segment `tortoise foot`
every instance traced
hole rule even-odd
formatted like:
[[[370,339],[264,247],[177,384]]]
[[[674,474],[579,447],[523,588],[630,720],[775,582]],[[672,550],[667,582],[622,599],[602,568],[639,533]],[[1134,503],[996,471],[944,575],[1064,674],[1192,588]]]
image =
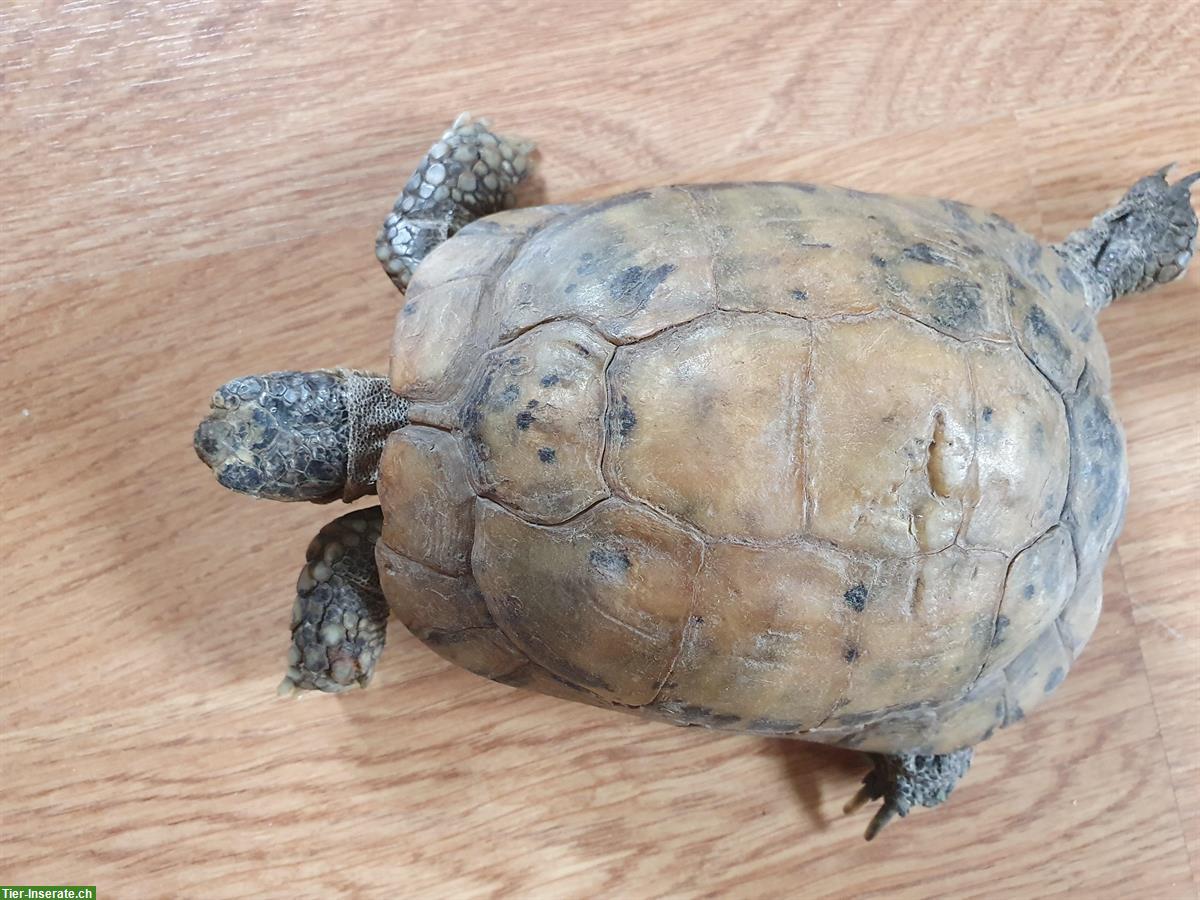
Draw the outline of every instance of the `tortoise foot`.
[[[916,754],[892,755],[870,754],[875,768],[864,777],[862,789],[845,805],[844,812],[851,813],[871,800],[882,799],[884,803],[876,812],[865,832],[865,839],[871,841],[895,815],[905,817],[914,806],[935,807],[947,799],[958,781],[969,770],[974,750],[969,747],[949,754],[922,755]]]
[[[516,186],[531,172],[534,144],[523,139],[499,136],[492,132],[488,119],[474,119],[464,112],[430,149],[394,204],[377,237],[376,254],[394,284],[404,292],[417,267],[427,254],[473,220],[516,206]]]
[[[382,520],[379,506],[348,513],[325,526],[311,543],[307,553],[307,563],[299,578],[292,620],[292,646],[289,651],[289,668],[279,688],[280,695],[291,695],[302,689],[337,693],[358,685],[366,687],[384,645],[388,608],[380,587],[374,554]]]

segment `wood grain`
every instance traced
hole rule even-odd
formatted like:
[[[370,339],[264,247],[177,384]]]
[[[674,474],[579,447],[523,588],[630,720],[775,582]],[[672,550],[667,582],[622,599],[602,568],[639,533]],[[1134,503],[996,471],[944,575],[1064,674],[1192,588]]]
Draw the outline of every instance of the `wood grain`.
[[[839,814],[864,767],[856,755],[808,745],[678,730],[508,690],[452,668],[396,628],[375,687],[346,697],[276,700],[293,578],[329,508],[252,503],[221,492],[191,454],[191,431],[216,384],[247,371],[340,364],[382,366],[397,296],[372,259],[373,231],[418,154],[462,107],[540,141],[546,196],[564,200],[665,181],[745,178],[826,180],[866,189],[938,193],[989,206],[1051,239],[1084,222],[1139,176],[1170,160],[1200,168],[1200,4],[1193,2],[490,3],[91,3],[8,3],[0,14],[0,152],[6,177],[0,180],[0,568],[8,592],[0,636],[1,883],[96,883],[105,897],[221,896],[836,897],[1195,897],[1200,843],[1200,271],[1148,298],[1121,302],[1102,317],[1129,442],[1133,493],[1124,534],[1107,571],[1104,612],[1095,638],[1061,690],[1028,720],[989,741],[949,805],[896,824],[871,846],[860,842],[864,819]]]

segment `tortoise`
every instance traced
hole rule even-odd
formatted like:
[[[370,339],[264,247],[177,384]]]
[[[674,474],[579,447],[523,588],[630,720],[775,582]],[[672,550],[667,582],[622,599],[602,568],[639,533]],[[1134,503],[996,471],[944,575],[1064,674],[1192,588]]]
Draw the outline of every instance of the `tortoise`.
[[[1001,217],[954,201],[896,197],[801,183],[686,184],[636,191],[596,202],[516,208],[516,187],[531,172],[531,143],[500,137],[465,113],[436,141],[405,187],[377,238],[377,256],[406,299],[397,317],[388,377],[347,368],[235,378],[217,390],[194,446],[224,486],[260,498],[325,502],[377,493],[381,504],[339,517],[313,539],[298,584],[284,693],[366,686],[383,646],[389,611],[432,650],[465,669],[504,684],[684,725],[829,743],[868,752],[874,764],[846,811],[879,798],[868,840],[893,816],[943,802],[970,765],[974,746],[1025,715],[1060,684],[1098,622],[1103,565],[1121,526],[1128,490],[1123,434],[1109,395],[1110,365],[1095,317],[1113,299],[1180,277],[1194,252],[1197,226],[1189,191],[1200,172],[1169,185],[1168,168],[1140,179],[1114,207],[1056,246],[1044,246]]]

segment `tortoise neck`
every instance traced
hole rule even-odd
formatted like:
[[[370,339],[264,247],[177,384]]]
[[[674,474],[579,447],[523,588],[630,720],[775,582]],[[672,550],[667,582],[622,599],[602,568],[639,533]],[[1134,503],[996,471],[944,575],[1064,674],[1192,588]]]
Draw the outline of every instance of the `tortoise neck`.
[[[341,370],[348,419],[347,461],[343,500],[350,502],[364,495],[375,493],[379,470],[379,462],[387,437],[394,431],[408,424],[408,401],[393,392],[388,377],[349,370]]]

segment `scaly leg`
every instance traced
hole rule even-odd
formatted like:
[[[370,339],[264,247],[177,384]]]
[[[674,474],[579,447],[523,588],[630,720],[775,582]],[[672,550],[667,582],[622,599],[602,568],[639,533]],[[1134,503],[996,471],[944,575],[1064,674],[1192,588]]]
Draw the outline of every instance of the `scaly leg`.
[[[382,227],[376,241],[376,255],[399,290],[405,290],[414,271],[427,254],[471,221],[513,207],[516,185],[531,172],[532,143],[518,139],[507,139],[491,133],[487,119],[473,120],[464,112],[431,148],[406,185]]]
[[[381,590],[374,552],[382,524],[382,509],[374,507],[343,515],[321,529],[308,548],[306,565],[299,576],[292,620],[292,644],[288,656],[288,669],[278,692],[290,695],[303,688],[338,693],[356,685],[367,686],[385,642],[388,606]]]
[[[1190,186],[1200,179],[1199,171],[1168,185],[1166,177],[1173,166],[1168,166],[1139,180],[1115,206],[1096,217],[1090,227],[1075,232],[1054,248],[1082,282],[1090,306],[1098,311],[1120,296],[1145,290],[1173,280],[1183,274],[1195,251],[1197,234],[1197,217],[1190,200]]]
[[[906,816],[913,806],[936,807],[948,798],[956,783],[969,770],[974,750],[969,747],[949,754],[923,755],[912,754],[898,755],[870,754],[874,764],[873,770],[864,777],[862,789],[845,805],[845,813],[853,812],[869,801],[879,799],[884,801],[865,831],[866,840],[872,840],[895,815]]]

